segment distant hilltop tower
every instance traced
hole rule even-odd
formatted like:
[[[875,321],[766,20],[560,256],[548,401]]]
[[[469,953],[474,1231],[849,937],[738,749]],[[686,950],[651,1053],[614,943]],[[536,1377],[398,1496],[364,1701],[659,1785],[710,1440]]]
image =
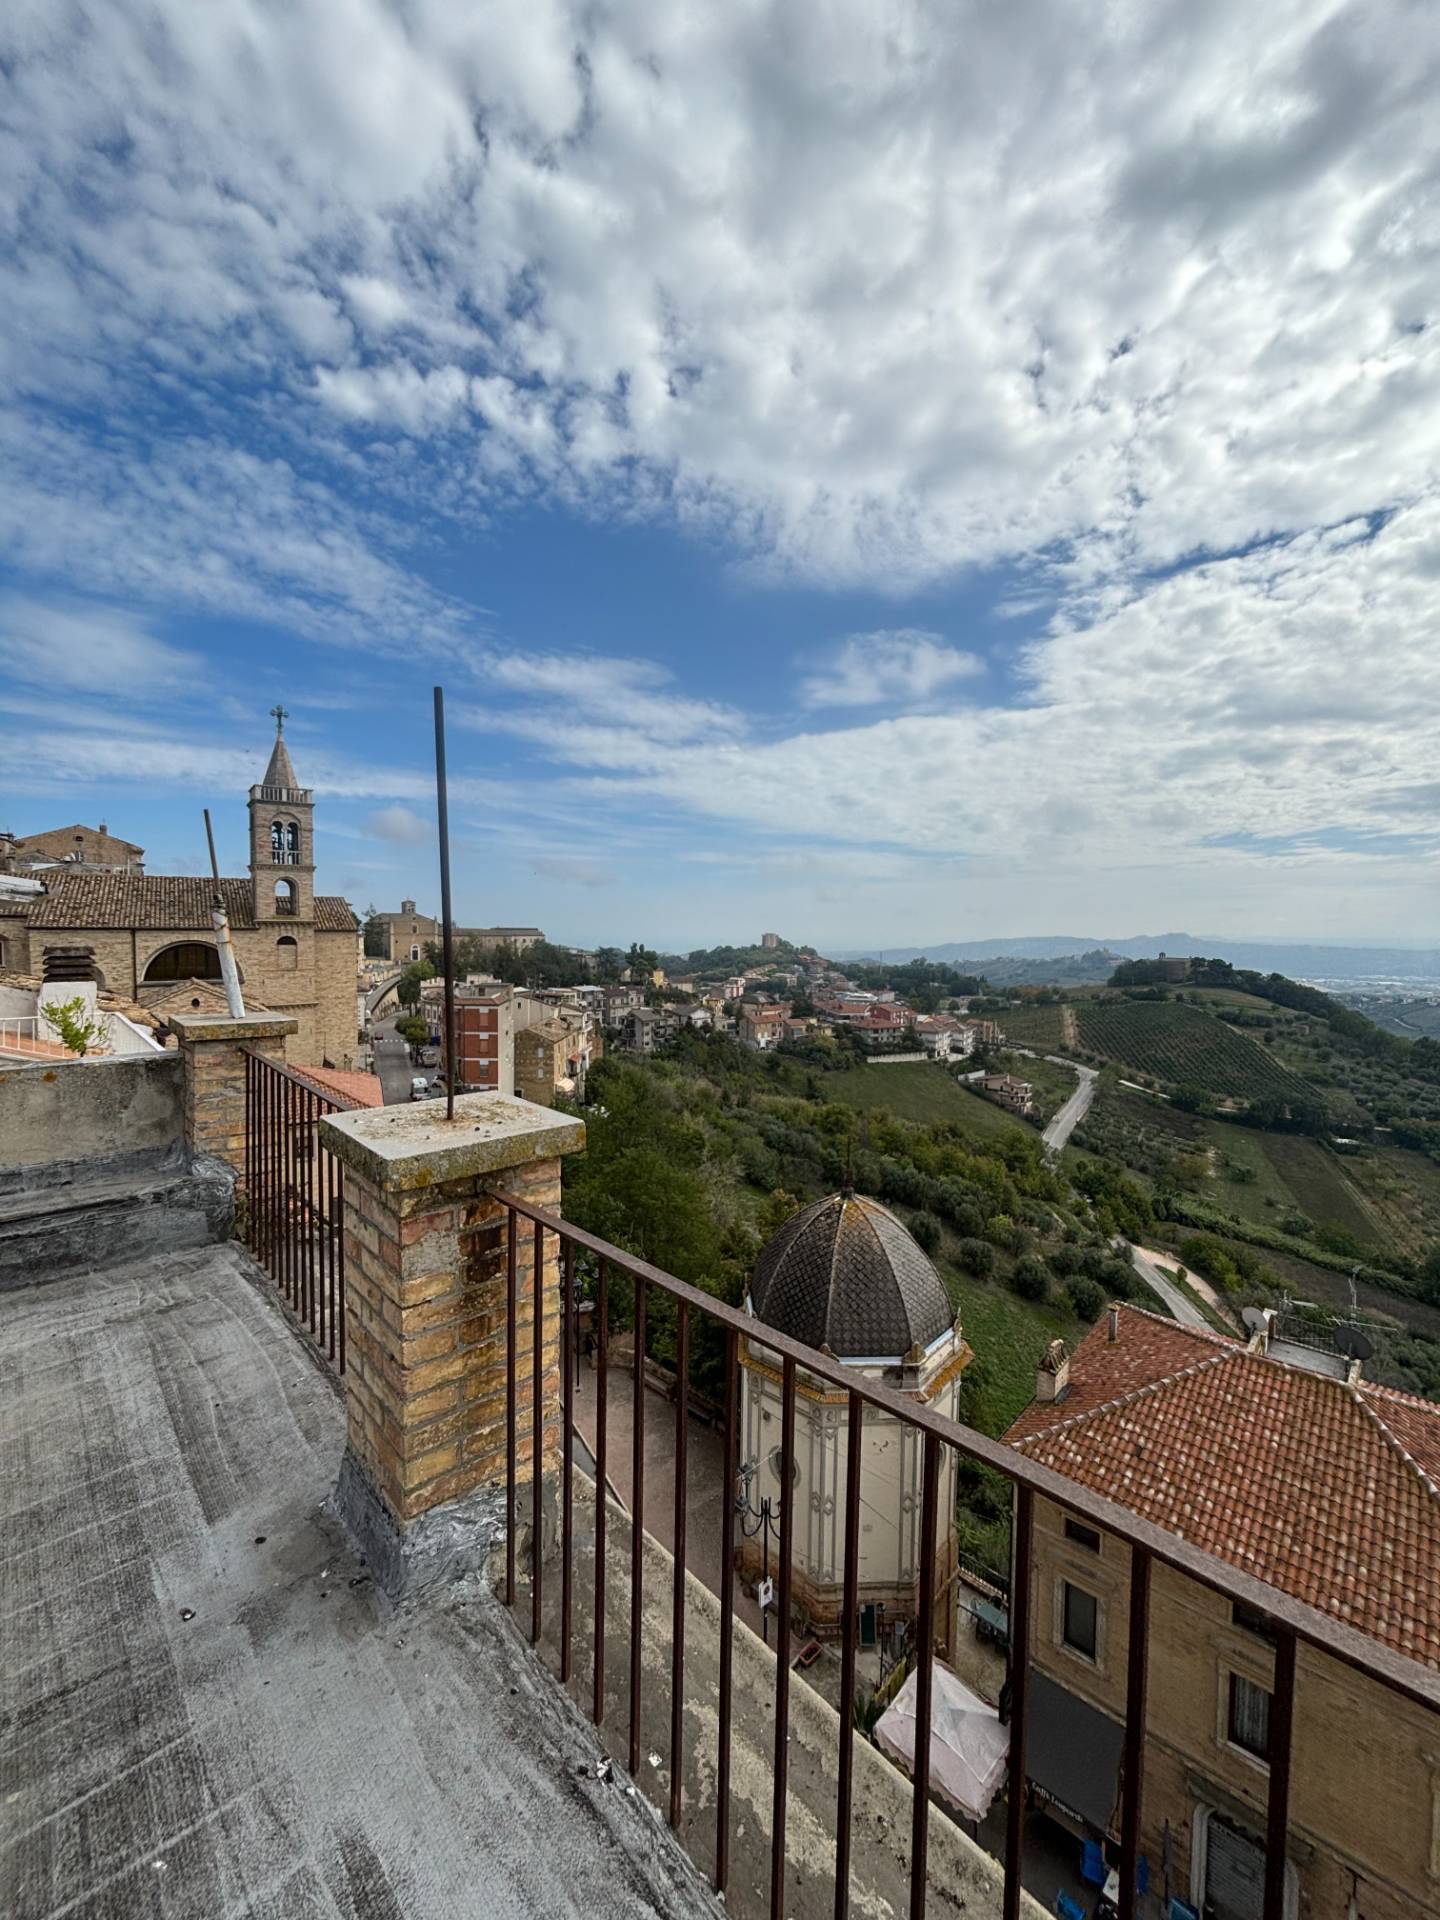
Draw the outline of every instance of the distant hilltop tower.
[[[762,934],[761,945],[763,949],[770,950],[778,949],[780,942],[779,933],[767,931]]]

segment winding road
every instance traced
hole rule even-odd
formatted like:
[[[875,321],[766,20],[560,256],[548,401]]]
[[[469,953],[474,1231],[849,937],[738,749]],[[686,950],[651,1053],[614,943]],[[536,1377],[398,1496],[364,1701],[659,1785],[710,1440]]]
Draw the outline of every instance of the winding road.
[[[1097,1070],[1073,1061],[1069,1061],[1057,1056],[1043,1056],[1048,1062],[1072,1068],[1079,1077],[1076,1090],[1057,1113],[1043,1132],[1042,1139],[1048,1151],[1057,1155],[1063,1150],[1073,1131],[1088,1111],[1093,1099]]]

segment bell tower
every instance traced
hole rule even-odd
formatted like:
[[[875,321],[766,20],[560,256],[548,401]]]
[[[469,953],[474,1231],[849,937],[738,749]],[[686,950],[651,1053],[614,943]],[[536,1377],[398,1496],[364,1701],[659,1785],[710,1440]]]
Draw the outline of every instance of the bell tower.
[[[262,782],[251,787],[249,796],[250,868],[256,922],[260,926],[313,925],[314,914],[313,790],[301,787],[282,734],[287,711],[280,704],[270,710],[276,721],[276,739]]]

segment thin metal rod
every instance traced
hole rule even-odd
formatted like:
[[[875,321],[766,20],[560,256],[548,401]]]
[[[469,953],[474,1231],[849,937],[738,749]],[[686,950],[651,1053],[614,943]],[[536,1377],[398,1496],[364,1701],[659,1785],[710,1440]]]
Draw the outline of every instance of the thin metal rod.
[[[680,1303],[677,1323],[674,1525],[672,1623],[669,1823],[673,1829],[679,1827],[683,1804],[684,1726],[684,1667],[686,1607],[686,1549],[689,1335],[689,1307]]]
[[[608,1508],[607,1447],[608,1371],[608,1263],[602,1258],[598,1268],[596,1310],[596,1485],[594,1591],[593,1719],[597,1727],[603,1722],[606,1632],[606,1527]]]
[[[911,1920],[924,1920],[928,1878],[928,1849],[934,1637],[936,1534],[941,1442],[933,1435],[925,1435],[920,1526],[919,1583],[916,1635],[915,1761],[913,1778],[910,1907]]]
[[[643,1577],[645,1394],[646,1283],[637,1279],[635,1286],[633,1387],[632,1509],[631,1514],[631,1608],[629,1662],[629,1770],[633,1778],[639,1774],[640,1744]]]
[[[788,1733],[791,1635],[790,1626],[793,1543],[795,1392],[795,1360],[787,1353],[782,1364],[781,1478],[779,1545],[779,1597],[776,1644],[774,1781],[770,1891],[770,1920],[785,1920],[786,1834],[788,1784]]]
[[[513,1608],[515,1599],[515,1535],[517,1474],[516,1433],[516,1308],[517,1216],[511,1209],[507,1214],[506,1287],[506,1480],[507,1487],[506,1570],[506,1605]]]
[[[336,1311],[339,1323],[338,1350],[338,1369],[343,1374],[346,1368],[347,1311],[345,1243],[343,1226],[344,1212],[344,1173],[342,1164],[333,1158],[334,1192],[335,1245],[337,1252],[337,1278]]]
[[[1295,1634],[1278,1628],[1275,1643],[1274,1685],[1269,1712],[1269,1778],[1263,1920],[1285,1920],[1285,1890],[1296,1656]]]
[[[560,1283],[561,1288],[562,1446],[562,1520],[563,1542],[561,1617],[561,1682],[568,1682],[571,1676],[572,1654],[573,1546],[573,1439],[575,1372],[578,1345],[574,1280],[575,1254],[573,1243],[563,1243]]]
[[[532,1429],[532,1526],[531,1530],[532,1582],[531,1643],[538,1646],[542,1632],[543,1532],[543,1452],[544,1418],[543,1388],[544,1360],[543,1228],[537,1222],[534,1229],[531,1299],[533,1326]]]
[[[1151,1558],[1143,1547],[1131,1549],[1125,1736],[1122,1791],[1119,1920],[1138,1920],[1137,1878],[1142,1804],[1148,1676],[1148,1634]]]
[[[719,1893],[725,1893],[729,1871],[729,1805],[730,1801],[734,1615],[736,1490],[738,1451],[738,1411],[739,1407],[738,1336],[734,1328],[726,1328],[726,1341],[723,1450],[724,1462],[720,1608],[720,1646],[717,1777],[717,1829],[714,1885]]]
[[[844,1600],[841,1677],[835,1875],[835,1920],[847,1920],[849,1909],[855,1701],[858,1625],[859,1505],[862,1458],[864,1403],[856,1393],[849,1393],[844,1526]]]
[[[442,953],[444,988],[444,1022],[446,1075],[446,1121],[453,1121],[455,1092],[458,1069],[455,1026],[453,930],[448,823],[448,802],[443,689],[437,685],[434,689],[434,710],[439,853],[442,917]]]
[[[1022,1485],[1016,1488],[1014,1527],[1014,1563],[1011,1587],[1008,1677],[1010,1707],[1007,1794],[1007,1829],[1002,1920],[1019,1920],[1021,1896],[1026,1782],[1026,1742],[1029,1674],[1028,1646],[1033,1527],[1033,1496],[1029,1487]]]

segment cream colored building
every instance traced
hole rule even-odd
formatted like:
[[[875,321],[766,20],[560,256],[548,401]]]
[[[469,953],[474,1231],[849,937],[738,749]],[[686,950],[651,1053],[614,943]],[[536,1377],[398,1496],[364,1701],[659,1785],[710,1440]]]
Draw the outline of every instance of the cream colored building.
[[[352,1068],[357,1051],[356,990],[358,920],[346,900],[314,892],[313,791],[300,785],[284,741],[282,715],[267,770],[248,795],[250,867],[246,877],[221,877],[220,886],[245,993],[269,1010],[293,1015],[300,1024],[286,1044],[287,1060]],[[102,987],[147,1005],[173,999],[177,982],[219,980],[219,959],[211,916],[214,887],[210,878],[147,875],[137,872],[55,872],[44,874],[44,892],[4,917],[5,965],[14,971],[41,975],[83,967]]]
[[[796,1608],[817,1632],[838,1632],[843,1624],[844,1538],[850,1405],[847,1393],[797,1367],[793,1483],[783,1486],[781,1361],[762,1339],[765,1325],[840,1359],[860,1377],[883,1383],[953,1419],[957,1417],[962,1372],[972,1357],[937,1271],[898,1219],[881,1205],[846,1190],[799,1211],[772,1237],[755,1265],[748,1305],[758,1324],[741,1352],[741,1444],[752,1511],[767,1497],[776,1516],[785,1500],[792,1502],[792,1590]],[[914,1616],[917,1604],[923,1439],[916,1430],[871,1407],[864,1412],[860,1496],[859,1605],[876,1626]],[[954,1454],[944,1449],[939,1500],[938,1565],[945,1567],[953,1534]],[[741,1547],[741,1569],[752,1578],[765,1570],[766,1539],[759,1532]],[[769,1534],[769,1572],[775,1575],[778,1531]]]
[[[1006,1435],[1023,1453],[1368,1636],[1434,1689],[1440,1653],[1440,1406],[1296,1359],[1261,1332],[1250,1345],[1124,1306],[1113,1308],[1067,1360],[1052,1355],[1036,1399]],[[1176,1898],[1211,1920],[1260,1920],[1276,1649],[1266,1618],[1157,1563],[1152,1570],[1141,1842],[1150,1876],[1140,1915],[1153,1920]],[[1297,1646],[1286,1875],[1286,1920],[1413,1920],[1440,1913],[1440,1715],[1306,1643]],[[1119,1766],[1127,1684],[1130,1553],[1127,1545],[1037,1498],[1032,1563],[1032,1682],[1026,1771],[1057,1822],[1077,1835],[1118,1840]],[[1082,1778],[1064,1760],[1080,1729],[1091,1762]]]

